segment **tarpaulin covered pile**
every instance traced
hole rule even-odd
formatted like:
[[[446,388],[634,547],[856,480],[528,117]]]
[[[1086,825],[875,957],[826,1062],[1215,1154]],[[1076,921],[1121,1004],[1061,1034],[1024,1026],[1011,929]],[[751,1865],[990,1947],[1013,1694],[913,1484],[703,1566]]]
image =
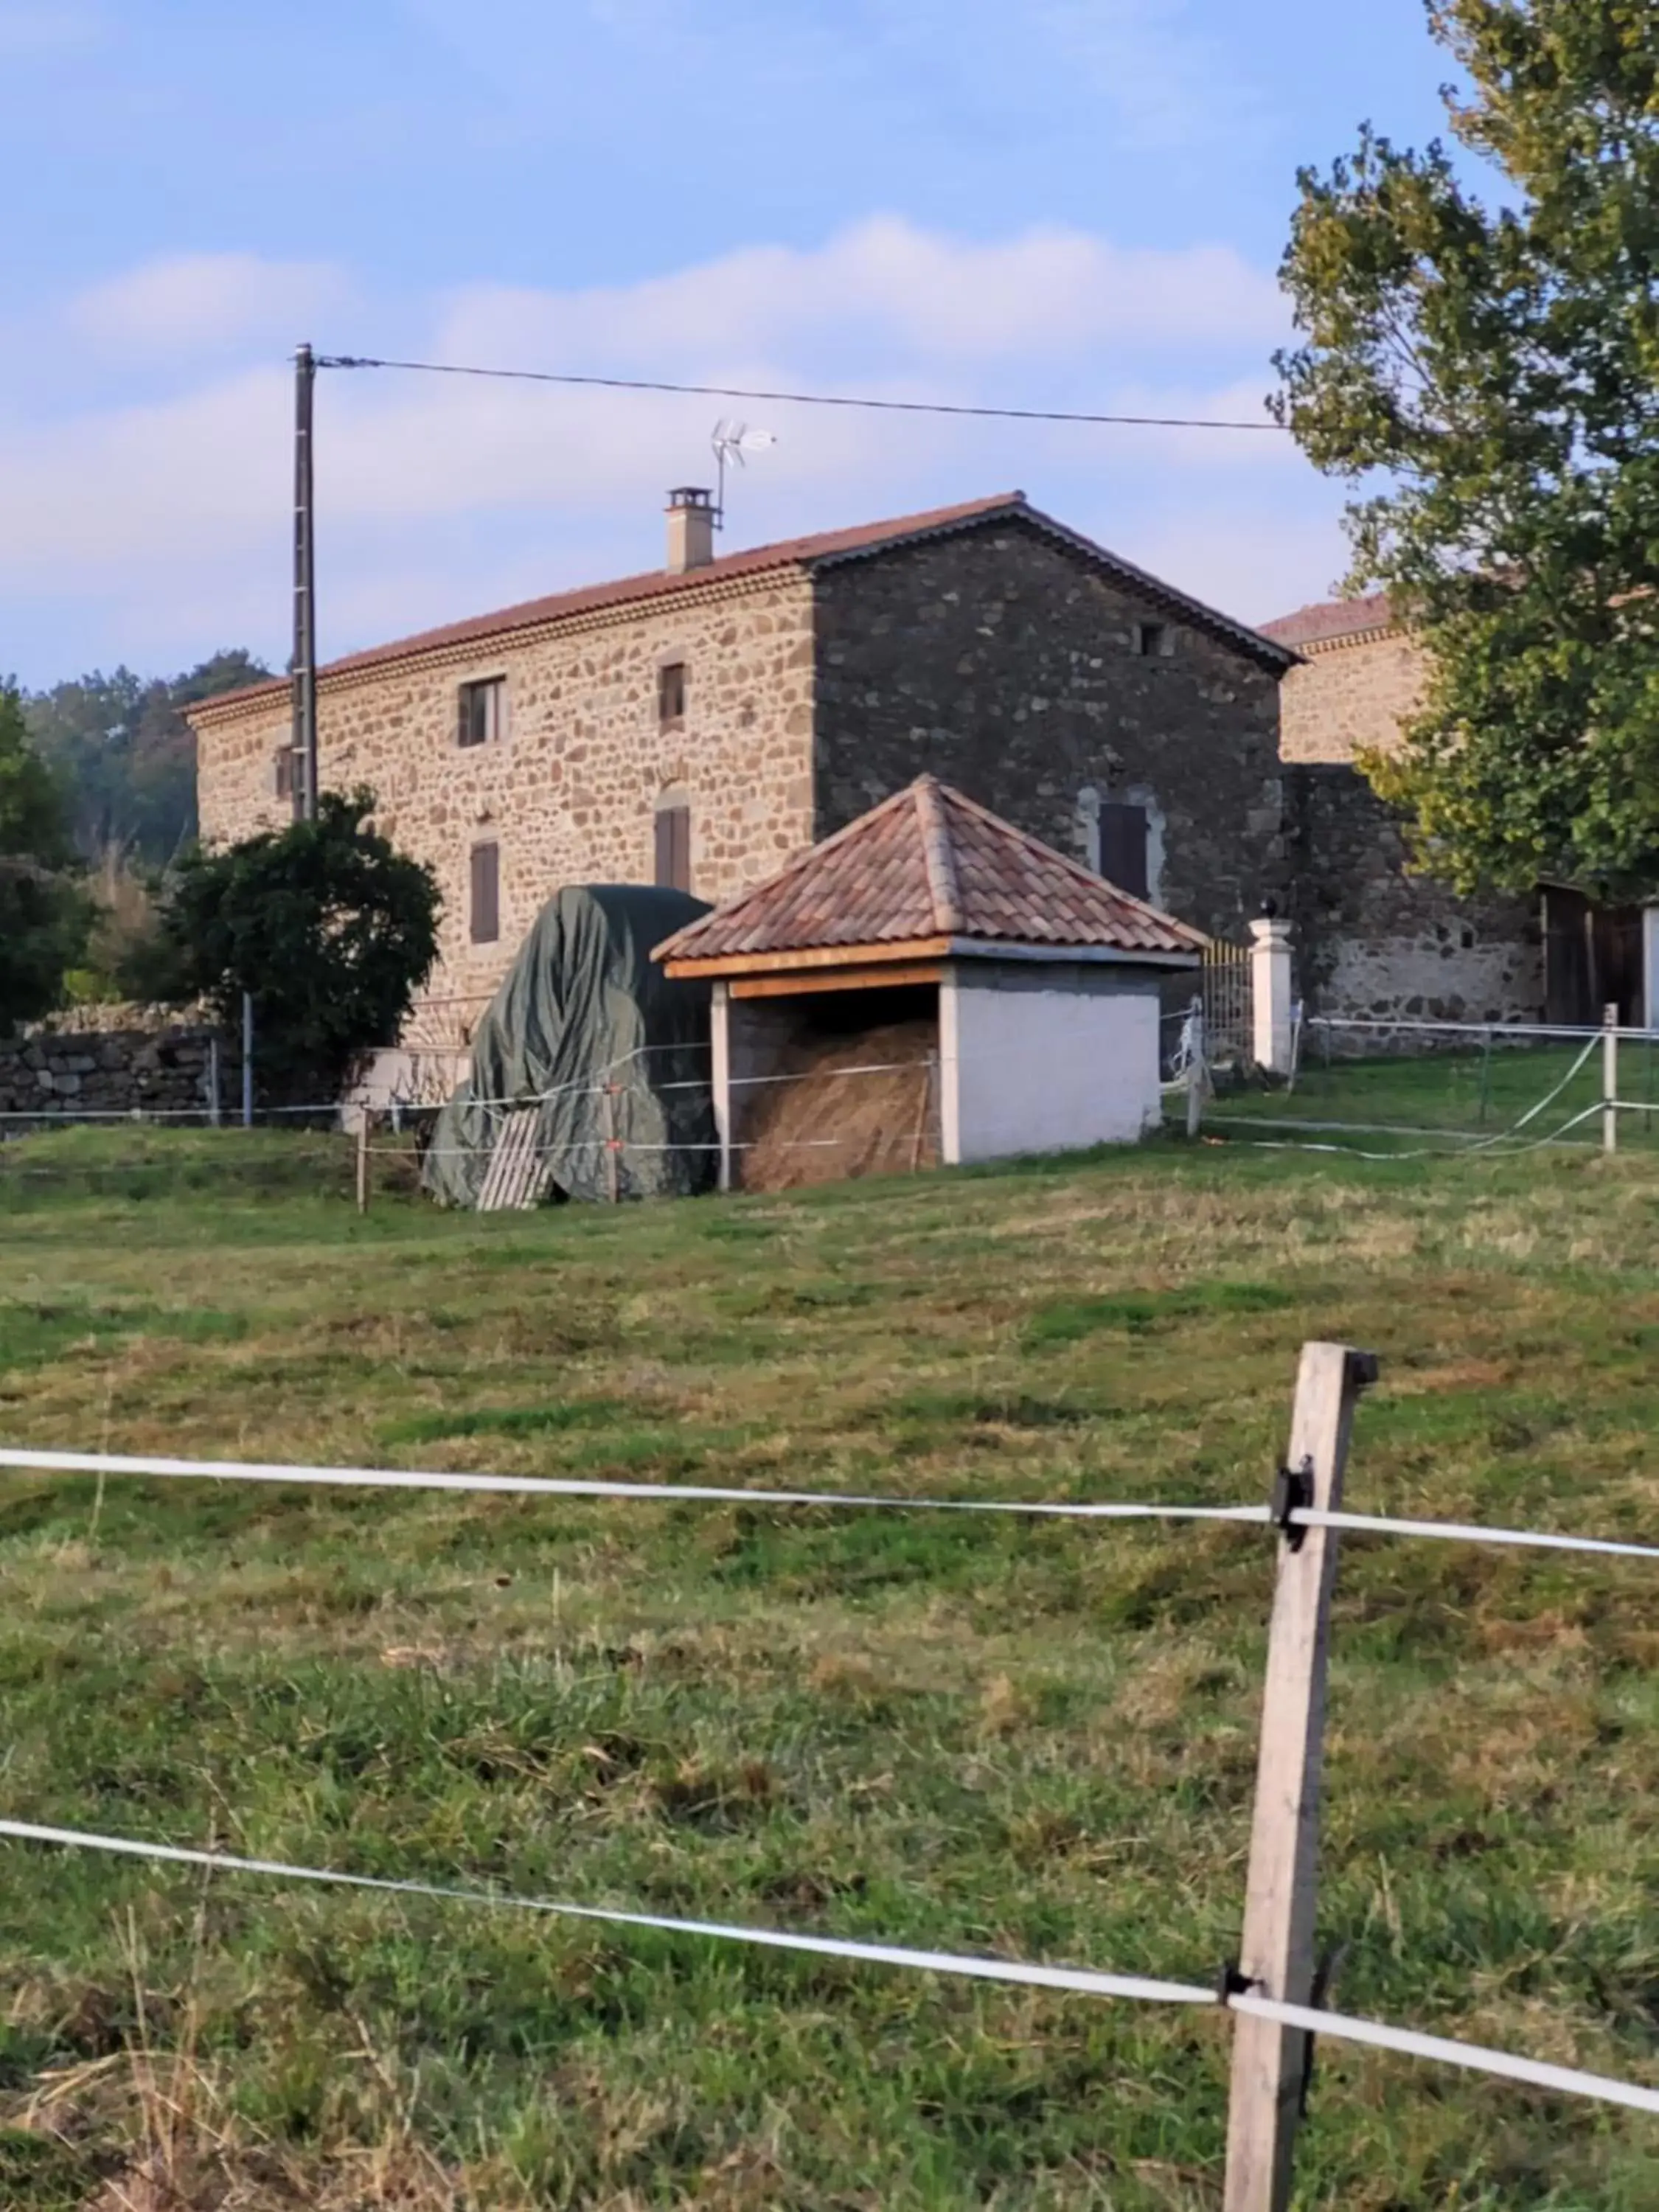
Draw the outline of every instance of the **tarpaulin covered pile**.
[[[521,1149],[533,1143],[537,1196],[585,1200],[686,1194],[710,1187],[718,1172],[710,1086],[709,984],[668,978],[649,956],[653,946],[708,910],[705,903],[672,889],[626,885],[567,887],[544,907],[472,1038],[471,1074],[441,1112],[424,1163],[423,1188],[445,1205],[477,1206],[498,1143],[510,1126]]]

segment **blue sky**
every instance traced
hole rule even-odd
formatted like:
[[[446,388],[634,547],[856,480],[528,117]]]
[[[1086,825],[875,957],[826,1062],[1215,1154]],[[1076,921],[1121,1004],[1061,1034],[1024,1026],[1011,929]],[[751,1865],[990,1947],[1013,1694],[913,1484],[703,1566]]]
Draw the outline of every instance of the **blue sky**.
[[[1298,165],[1346,149],[1362,117],[1411,142],[1437,130],[1443,65],[1413,0],[0,0],[0,77],[8,87],[0,198],[0,664],[33,684],[118,659],[158,671],[244,641],[279,663],[287,650],[287,354],[295,344],[642,374],[1140,411],[1258,412],[1285,317],[1273,281]],[[706,477],[714,404],[335,375],[319,394],[320,635],[325,653],[659,559],[662,488]],[[1276,439],[922,424],[751,408],[776,437],[732,497],[732,545],[1010,487],[1237,614],[1258,620],[1328,590],[1344,566],[1338,497]]]

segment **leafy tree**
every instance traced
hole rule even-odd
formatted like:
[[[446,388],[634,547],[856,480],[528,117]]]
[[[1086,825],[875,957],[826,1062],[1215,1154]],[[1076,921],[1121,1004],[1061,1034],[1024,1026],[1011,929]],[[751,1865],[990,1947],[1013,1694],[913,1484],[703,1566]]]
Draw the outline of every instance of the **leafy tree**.
[[[228,1027],[240,1022],[243,994],[255,1000],[257,1059],[270,1095],[332,1098],[364,1052],[394,1042],[414,995],[436,959],[440,894],[431,869],[399,853],[370,823],[374,796],[362,789],[350,796],[321,793],[317,819],[256,836],[225,849],[187,855],[164,894],[163,927],[172,954],[172,996],[199,995],[212,1004]]]
[[[90,923],[92,908],[74,871],[74,857],[65,826],[62,795],[50,770],[28,744],[19,693],[10,684],[0,684],[0,1035],[10,1034],[18,1023],[46,1012],[58,1002],[65,971],[81,954]]]
[[[26,699],[25,711],[32,739],[73,795],[72,828],[76,847],[88,861],[100,864],[110,850],[152,864],[169,863],[196,835],[196,747],[182,710],[191,703],[264,678],[270,672],[246,651],[222,650],[185,673],[171,678],[143,678],[122,665],[108,674],[95,672]]]
[[[1569,881],[1597,896],[1629,896],[1659,885],[1659,11],[1651,0],[1428,0],[1430,33],[1462,70],[1467,89],[1443,94],[1454,138],[1497,176],[1492,204],[1475,196],[1444,143],[1403,152],[1367,127],[1355,155],[1323,174],[1304,170],[1283,274],[1303,342],[1279,357],[1281,416],[1316,465],[1352,483],[1352,584],[1386,586],[1430,649],[1429,690],[1400,755],[1364,763],[1379,789],[1409,811],[1423,859],[1461,889]]]

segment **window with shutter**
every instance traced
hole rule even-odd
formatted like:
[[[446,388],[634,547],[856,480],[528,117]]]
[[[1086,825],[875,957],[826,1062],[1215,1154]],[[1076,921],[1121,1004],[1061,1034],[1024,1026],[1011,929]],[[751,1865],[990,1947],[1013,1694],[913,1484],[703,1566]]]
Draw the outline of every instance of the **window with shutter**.
[[[688,892],[691,890],[690,843],[690,811],[688,805],[675,805],[659,808],[655,819],[655,884]]]
[[[458,693],[457,743],[461,748],[472,747],[500,740],[506,733],[505,678],[499,678],[462,684]]]
[[[291,744],[286,742],[276,749],[274,757],[274,794],[279,799],[292,799],[295,789],[295,756]]]
[[[1148,817],[1144,805],[1125,802],[1104,802],[1099,806],[1100,873],[1109,882],[1137,898],[1148,896]]]
[[[665,728],[678,726],[684,720],[686,692],[686,671],[684,662],[676,661],[660,665],[658,672],[659,707],[659,725]]]
[[[499,873],[499,844],[492,842],[473,846],[471,854],[470,915],[470,939],[475,945],[497,942],[500,933]]]

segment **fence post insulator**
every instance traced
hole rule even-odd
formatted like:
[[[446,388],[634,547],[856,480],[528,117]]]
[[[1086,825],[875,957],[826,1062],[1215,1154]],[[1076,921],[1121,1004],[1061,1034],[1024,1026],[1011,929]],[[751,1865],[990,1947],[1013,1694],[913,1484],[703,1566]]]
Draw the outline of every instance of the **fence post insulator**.
[[[1277,1472],[1270,1504],[1271,1524],[1279,1530],[1291,1551],[1299,1551],[1307,1534],[1306,1525],[1296,1517],[1314,1503],[1314,1475],[1311,1458],[1304,1458],[1299,1466],[1281,1465]]]

